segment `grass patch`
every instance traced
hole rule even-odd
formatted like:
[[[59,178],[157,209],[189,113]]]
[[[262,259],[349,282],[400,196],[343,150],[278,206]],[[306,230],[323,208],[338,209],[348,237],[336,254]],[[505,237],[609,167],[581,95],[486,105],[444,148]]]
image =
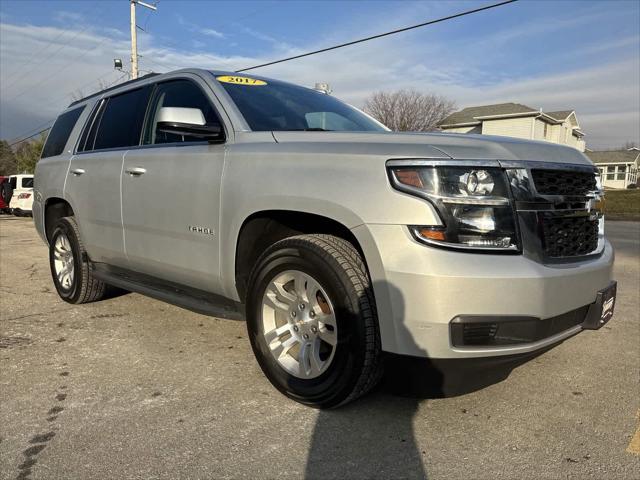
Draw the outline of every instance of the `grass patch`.
[[[630,189],[626,190],[607,190],[605,196],[605,218],[608,220],[631,220],[640,221],[640,189]]]

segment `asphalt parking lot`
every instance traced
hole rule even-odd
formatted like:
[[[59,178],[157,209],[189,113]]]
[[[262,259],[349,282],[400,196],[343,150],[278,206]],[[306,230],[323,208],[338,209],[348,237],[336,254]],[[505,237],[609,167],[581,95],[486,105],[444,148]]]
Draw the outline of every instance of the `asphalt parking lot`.
[[[89,305],[75,306],[59,301],[50,278],[46,250],[29,219],[0,216],[0,479],[206,478],[419,478],[440,479],[585,478],[640,479],[639,385],[640,361],[640,223],[611,222],[606,226],[617,251],[615,274],[619,283],[616,313],[612,321],[600,331],[586,331],[522,365],[477,370],[467,375],[434,367],[420,371],[418,365],[396,362],[384,384],[367,397],[337,411],[318,411],[300,406],[277,393],[264,378],[251,353],[243,322],[210,318],[132,293]],[[432,379],[440,375],[439,385],[454,385],[445,398]]]

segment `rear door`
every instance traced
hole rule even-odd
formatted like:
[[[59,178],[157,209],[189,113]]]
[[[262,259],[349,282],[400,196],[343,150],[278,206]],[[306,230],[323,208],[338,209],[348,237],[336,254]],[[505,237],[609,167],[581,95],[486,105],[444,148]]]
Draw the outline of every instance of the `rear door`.
[[[195,138],[160,132],[156,127],[156,117],[162,107],[200,108],[207,122],[217,121],[224,125],[218,114],[217,101],[207,85],[196,76],[165,81],[156,85],[149,107],[141,147],[128,151],[125,157],[122,177],[123,219],[126,252],[132,269],[152,276],[219,294],[219,234],[218,230],[220,189],[225,153],[225,144],[211,144]]]
[[[80,139],[77,154],[72,158],[64,193],[70,201],[78,221],[83,241],[91,259],[97,262],[103,262],[118,266],[126,267],[121,212],[120,178],[124,155],[127,149],[139,144],[142,127],[150,90],[148,85],[103,99],[98,104]]]

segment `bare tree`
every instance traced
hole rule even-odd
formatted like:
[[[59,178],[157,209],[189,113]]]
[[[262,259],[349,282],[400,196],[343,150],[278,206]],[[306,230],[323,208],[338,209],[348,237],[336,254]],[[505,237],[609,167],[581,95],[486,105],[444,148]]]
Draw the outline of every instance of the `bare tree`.
[[[436,130],[438,123],[454,111],[455,103],[451,100],[439,95],[421,93],[414,90],[400,90],[395,92],[376,92],[366,100],[364,110],[379,121],[394,131],[431,131]]]
[[[114,82],[108,83],[102,79],[99,79],[97,88],[94,93],[99,92],[113,86],[117,83],[119,83],[122,77]],[[81,88],[69,94],[72,102],[74,102],[82,99],[86,96]]]

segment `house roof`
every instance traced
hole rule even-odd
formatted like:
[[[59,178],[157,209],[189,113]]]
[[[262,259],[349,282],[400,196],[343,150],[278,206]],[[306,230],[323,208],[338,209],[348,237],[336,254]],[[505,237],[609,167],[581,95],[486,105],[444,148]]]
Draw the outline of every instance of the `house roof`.
[[[445,118],[440,125],[447,125],[471,123],[479,123],[478,117],[483,117],[503,115],[521,114],[526,113],[539,113],[537,110],[522,104],[512,103],[501,103],[503,104],[487,105],[483,106],[469,107],[454,113]]]
[[[563,111],[546,112],[548,116],[550,116],[554,118],[559,121],[563,121],[573,113],[573,110],[565,110]]]
[[[624,150],[614,150],[610,151],[589,151],[584,153],[595,163],[632,163],[636,162],[640,156],[639,152]]]
[[[478,124],[484,119],[500,117],[539,115],[551,122],[562,122],[575,112],[572,110],[568,110],[549,112],[542,112],[542,110],[533,108],[526,105],[515,103],[504,103],[498,104],[469,107],[454,113],[445,118],[440,124],[440,126],[463,125]]]

